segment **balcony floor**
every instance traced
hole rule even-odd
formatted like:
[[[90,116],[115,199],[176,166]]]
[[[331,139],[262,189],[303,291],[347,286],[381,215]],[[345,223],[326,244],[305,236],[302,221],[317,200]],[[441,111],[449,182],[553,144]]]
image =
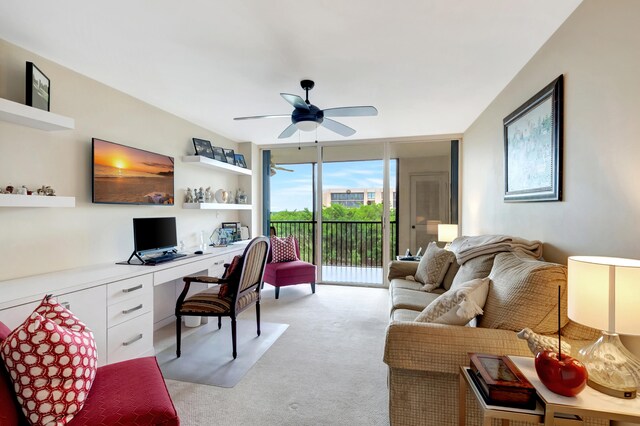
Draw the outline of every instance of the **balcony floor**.
[[[330,283],[347,283],[383,285],[383,267],[354,267],[332,266],[322,265],[322,281]]]

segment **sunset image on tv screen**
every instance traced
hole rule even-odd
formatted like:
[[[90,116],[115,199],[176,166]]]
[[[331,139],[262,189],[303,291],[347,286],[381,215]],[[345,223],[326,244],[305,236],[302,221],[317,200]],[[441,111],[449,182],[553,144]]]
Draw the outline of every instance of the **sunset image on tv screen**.
[[[174,205],[174,158],[97,139],[93,139],[93,202],[99,203],[150,204]]]

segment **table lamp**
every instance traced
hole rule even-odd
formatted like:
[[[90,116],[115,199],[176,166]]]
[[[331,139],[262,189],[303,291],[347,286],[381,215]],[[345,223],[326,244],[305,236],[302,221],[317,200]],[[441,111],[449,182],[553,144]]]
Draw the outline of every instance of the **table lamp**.
[[[446,242],[445,248],[447,248],[454,239],[458,237],[458,224],[438,224],[438,241]]]
[[[635,398],[640,384],[640,361],[623,346],[618,334],[640,335],[640,261],[636,260],[605,257],[573,256],[568,259],[568,315],[570,319],[587,326],[602,330],[602,336],[594,343],[580,350],[578,357],[587,368],[589,376],[588,385],[597,390],[606,394],[622,398]]]

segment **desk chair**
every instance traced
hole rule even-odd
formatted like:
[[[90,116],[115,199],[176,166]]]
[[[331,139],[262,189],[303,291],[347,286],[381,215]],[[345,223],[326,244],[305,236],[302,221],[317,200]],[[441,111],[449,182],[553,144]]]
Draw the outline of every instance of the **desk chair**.
[[[221,318],[228,315],[231,319],[233,352],[233,358],[237,358],[236,329],[236,319],[237,315],[251,306],[256,305],[257,335],[260,336],[260,291],[262,286],[265,266],[269,249],[269,239],[265,237],[257,237],[250,242],[245,249],[242,256],[236,256],[231,265],[225,265],[226,269],[222,278],[205,276],[189,277],[184,277],[184,288],[177,301],[175,311],[176,318],[177,358],[181,356],[181,317],[186,316],[195,316],[218,317],[218,328],[221,329]],[[191,282],[215,284],[221,284],[221,286],[208,289],[186,298]]]

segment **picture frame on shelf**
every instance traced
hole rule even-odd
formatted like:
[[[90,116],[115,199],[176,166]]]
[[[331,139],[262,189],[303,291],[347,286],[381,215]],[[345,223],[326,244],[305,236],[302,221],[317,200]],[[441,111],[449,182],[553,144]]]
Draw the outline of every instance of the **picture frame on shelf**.
[[[247,166],[244,155],[242,154],[235,154],[235,165],[243,168],[247,168]]]
[[[562,196],[563,130],[563,76],[561,75],[509,115],[503,120],[504,140],[505,181],[504,202],[513,202],[562,201]]]
[[[227,163],[227,159],[223,150],[223,148],[214,146],[212,149],[213,153],[213,159],[226,163]]]
[[[234,150],[230,149],[223,148],[223,151],[227,161],[227,163],[234,165],[236,165],[235,157],[235,153]]]
[[[47,111],[50,111],[50,80],[34,63],[27,61],[26,64],[26,105]]]
[[[197,138],[192,138],[196,155],[198,155],[213,159],[214,158],[213,149],[210,141]]]

